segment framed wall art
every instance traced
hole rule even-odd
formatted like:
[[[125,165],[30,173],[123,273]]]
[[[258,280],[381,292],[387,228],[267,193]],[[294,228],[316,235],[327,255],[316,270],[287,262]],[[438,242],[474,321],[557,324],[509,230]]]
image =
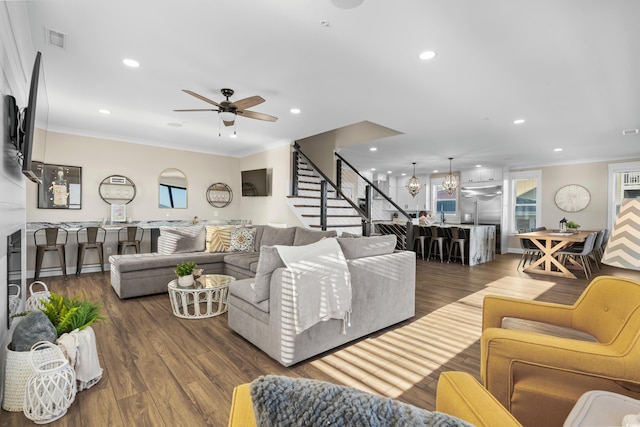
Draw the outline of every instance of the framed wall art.
[[[41,181],[38,185],[38,208],[49,209],[81,209],[81,189],[82,167],[48,164],[40,162],[33,162],[36,174],[41,177]]]

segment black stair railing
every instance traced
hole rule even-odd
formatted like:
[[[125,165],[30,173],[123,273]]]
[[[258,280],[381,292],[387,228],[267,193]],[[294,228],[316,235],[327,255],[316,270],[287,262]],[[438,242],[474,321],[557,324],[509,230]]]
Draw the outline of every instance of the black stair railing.
[[[292,175],[292,195],[299,196],[299,178],[298,169],[301,159],[321,177],[320,206],[320,214],[321,230],[327,230],[328,190],[328,185],[336,192],[336,198],[340,198],[346,200],[350,205],[360,216],[363,223],[363,235],[369,236],[371,234],[365,234],[365,228],[364,224],[368,221],[370,222],[370,214],[368,217],[366,212],[349,198],[344,196],[338,186],[304,154],[297,143],[294,143]]]
[[[413,224],[411,215],[398,206],[384,191],[380,189],[372,182],[364,176],[343,157],[339,153],[334,153],[336,160],[336,165],[337,175],[336,180],[340,185],[341,190],[344,181],[343,176],[343,171],[345,167],[349,170],[365,183],[365,196],[363,202],[365,211],[368,219],[369,235],[372,231],[371,208],[372,195],[374,190],[383,198],[387,201],[402,215],[407,219],[406,227],[393,227],[394,233],[398,236],[398,241],[402,243],[401,247],[405,249],[412,249],[413,235]]]

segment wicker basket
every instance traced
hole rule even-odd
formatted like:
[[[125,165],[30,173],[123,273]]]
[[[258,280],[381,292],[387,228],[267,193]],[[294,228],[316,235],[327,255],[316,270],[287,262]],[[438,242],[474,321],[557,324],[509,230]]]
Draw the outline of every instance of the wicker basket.
[[[54,359],[42,363],[35,361],[36,357],[31,357],[29,361],[33,364],[34,373],[28,380],[25,388],[23,411],[26,417],[38,424],[45,424],[56,420],[65,415],[68,409],[75,399],[76,391],[76,384],[75,371],[69,364],[61,350],[58,346],[49,342],[39,342],[32,347],[31,356],[36,355],[40,349],[48,348],[57,351]]]
[[[47,286],[44,282],[38,281],[33,281],[29,286],[29,293],[30,295],[26,302],[26,310],[31,311],[44,308],[41,300],[48,300],[51,294]],[[40,291],[34,292],[32,287],[37,284],[40,285],[45,289]]]
[[[4,381],[4,394],[2,404],[2,408],[7,411],[23,411],[24,397],[26,384],[28,380],[34,373],[33,364],[39,365],[48,361],[53,360],[58,356],[60,350],[55,348],[44,348],[40,350],[32,352],[28,351],[14,351],[8,348],[6,352],[6,357]]]

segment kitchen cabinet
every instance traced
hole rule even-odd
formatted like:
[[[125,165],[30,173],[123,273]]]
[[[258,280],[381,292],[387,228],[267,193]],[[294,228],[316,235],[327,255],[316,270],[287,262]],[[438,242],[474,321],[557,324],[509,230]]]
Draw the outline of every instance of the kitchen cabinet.
[[[482,168],[478,168],[472,170],[466,171],[462,171],[460,175],[461,184],[469,183],[474,182],[481,182],[502,181],[502,169]]]

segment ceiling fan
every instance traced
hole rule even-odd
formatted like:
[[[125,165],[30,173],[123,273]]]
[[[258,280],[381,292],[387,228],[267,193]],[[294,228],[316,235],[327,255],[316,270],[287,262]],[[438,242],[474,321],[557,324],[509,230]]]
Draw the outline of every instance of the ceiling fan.
[[[242,99],[238,101],[232,102],[228,99],[235,93],[232,89],[224,88],[220,90],[222,94],[227,99],[219,103],[192,91],[183,89],[184,92],[215,106],[219,108],[213,109],[178,109],[173,111],[180,112],[215,111],[217,111],[220,118],[226,126],[233,126],[237,116],[273,122],[277,121],[277,117],[253,111],[246,110],[265,101],[261,96],[254,96]]]

